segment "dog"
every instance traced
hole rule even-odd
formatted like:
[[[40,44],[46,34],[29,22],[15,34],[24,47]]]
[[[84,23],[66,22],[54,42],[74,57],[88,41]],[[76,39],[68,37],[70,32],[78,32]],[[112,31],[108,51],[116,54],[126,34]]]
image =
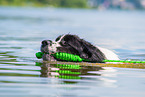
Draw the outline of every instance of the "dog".
[[[92,45],[91,43],[86,41],[83,39],[82,39],[76,35],[68,34],[64,34],[66,35],[61,35],[58,37],[57,37],[55,41],[47,40],[43,40],[41,46],[41,52],[44,53],[43,58],[44,61],[64,61],[59,59],[58,59],[52,56],[52,54],[56,53],[57,52],[63,52],[72,54],[77,55],[86,60],[88,60],[88,62],[102,63],[104,59],[105,60],[119,60],[118,56],[113,52],[110,50],[97,46]]]

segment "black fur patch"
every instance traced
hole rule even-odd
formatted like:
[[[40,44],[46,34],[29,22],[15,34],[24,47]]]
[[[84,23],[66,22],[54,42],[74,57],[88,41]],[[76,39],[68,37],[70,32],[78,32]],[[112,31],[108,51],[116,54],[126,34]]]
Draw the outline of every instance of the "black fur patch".
[[[94,46],[90,43],[84,40],[79,38],[79,37],[75,35],[67,34],[67,36],[66,34],[60,42],[61,47],[58,47],[57,50],[59,52],[64,52],[73,54],[78,55],[82,58],[83,58],[89,61],[90,62],[101,62],[105,59],[106,59],[104,55],[98,48]],[[59,36],[58,38],[60,38]]]

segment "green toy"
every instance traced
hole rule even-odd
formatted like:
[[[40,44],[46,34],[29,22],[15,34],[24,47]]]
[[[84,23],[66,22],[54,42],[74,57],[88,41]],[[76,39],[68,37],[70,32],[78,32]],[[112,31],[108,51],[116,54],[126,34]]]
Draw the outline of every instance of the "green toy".
[[[90,61],[85,59],[84,59],[77,55],[66,53],[58,52],[54,54],[50,54],[52,55],[56,58],[61,60],[75,62]],[[104,60],[101,62],[115,62],[128,63],[145,63],[145,61],[136,61],[122,60]],[[37,52],[36,55],[37,58],[40,59],[41,59],[44,53],[40,52]]]
[[[77,62],[81,62],[86,59],[82,59],[80,56],[71,54],[58,52],[59,53],[51,54],[56,58],[61,60],[70,61]]]
[[[41,59],[44,53],[40,52],[38,52],[35,54],[38,59]]]
[[[64,53],[58,52],[54,54],[50,54],[52,55],[56,58],[61,60],[75,62],[81,62],[85,60],[86,59],[82,59],[80,56],[67,53]],[[37,58],[40,59],[41,59],[44,53],[40,52],[37,52],[36,55]]]

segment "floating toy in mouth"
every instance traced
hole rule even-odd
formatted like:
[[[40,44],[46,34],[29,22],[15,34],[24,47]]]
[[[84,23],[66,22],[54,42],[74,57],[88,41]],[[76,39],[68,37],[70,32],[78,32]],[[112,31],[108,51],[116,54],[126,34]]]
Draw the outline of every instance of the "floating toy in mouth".
[[[58,59],[65,61],[77,62],[81,62],[86,60],[84,58],[83,60],[80,56],[72,54],[66,53],[56,52],[58,53],[51,54],[52,56]],[[37,52],[36,55],[37,58],[40,59],[41,59],[44,53],[40,52]]]
[[[58,52],[50,55],[52,55],[52,56],[56,58],[64,61],[73,62],[80,62],[84,61],[89,62],[89,60],[81,58],[80,56],[72,54],[66,53]],[[145,61],[136,61],[122,60],[103,60],[102,63],[109,62],[117,62],[120,63],[118,62],[123,63],[145,63]],[[44,53],[40,52],[37,52],[36,55],[37,58],[40,59],[41,59]]]
[[[40,52],[38,52],[35,54],[38,59],[41,59],[44,53]]]

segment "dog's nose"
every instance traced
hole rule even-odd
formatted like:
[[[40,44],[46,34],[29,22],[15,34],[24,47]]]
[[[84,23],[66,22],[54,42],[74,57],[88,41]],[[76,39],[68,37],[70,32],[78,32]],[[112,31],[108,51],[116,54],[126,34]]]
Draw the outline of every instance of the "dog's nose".
[[[52,41],[50,40],[43,40],[42,43],[43,46],[50,45],[51,45]]]

